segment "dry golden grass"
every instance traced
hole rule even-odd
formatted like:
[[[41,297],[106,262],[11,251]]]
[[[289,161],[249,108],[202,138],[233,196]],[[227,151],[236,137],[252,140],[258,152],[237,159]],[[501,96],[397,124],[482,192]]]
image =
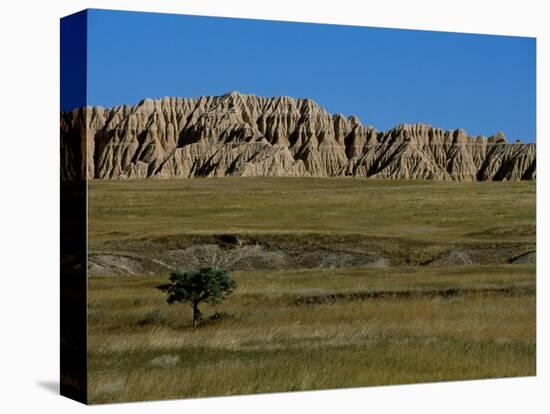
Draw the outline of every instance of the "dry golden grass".
[[[532,182],[476,182],[472,183],[400,180],[374,180],[355,178],[315,178],[225,177],[220,179],[115,181],[93,181],[89,183],[89,226],[91,247],[103,241],[195,233],[279,233],[356,234],[435,241],[469,241],[486,240],[535,242],[535,228],[536,184]]]
[[[190,309],[184,305],[167,305],[161,292],[154,288],[165,278],[95,278],[89,280],[89,340],[90,398],[92,402],[103,402],[265,392],[525,375],[535,374],[535,298],[531,293],[514,296],[483,295],[483,287],[534,287],[534,267],[530,265],[486,266],[471,266],[449,269],[408,268],[292,271],[286,272],[241,272],[234,275],[240,288],[220,306],[202,308],[206,316],[219,309],[228,312],[228,319],[208,324],[193,332],[190,328]],[[324,292],[352,292],[368,290],[430,290],[449,287],[482,289],[477,292],[449,298],[420,296],[404,299],[341,300],[332,304],[296,305],[294,298]]]
[[[331,241],[346,235],[346,248],[354,249],[354,241],[376,240],[384,254],[404,267],[266,271],[261,265],[232,274],[239,285],[235,293],[219,306],[200,308],[206,316],[223,310],[228,316],[191,331],[191,307],[183,305],[168,306],[156,286],[167,281],[165,275],[89,279],[89,398],[94,403],[316,389],[419,382],[534,375],[536,362],[535,329],[535,268],[533,264],[455,265],[414,267],[467,244],[475,257],[475,249],[485,248],[483,263],[507,263],[514,256],[535,250],[535,182],[488,183],[428,182],[326,178],[226,178],[221,179],[109,182],[89,182],[89,251],[122,253],[139,258],[147,254],[154,259],[167,248],[177,253],[187,235],[226,234],[284,237],[300,247],[310,239]],[[380,292],[414,292],[411,296],[364,297]],[[321,298],[316,304],[305,304],[304,298]],[[437,294],[453,288],[457,294]]]

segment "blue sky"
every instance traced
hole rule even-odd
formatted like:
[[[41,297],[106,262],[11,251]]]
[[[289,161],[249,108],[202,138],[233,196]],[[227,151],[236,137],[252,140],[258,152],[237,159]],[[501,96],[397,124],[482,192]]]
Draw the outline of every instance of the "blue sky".
[[[405,30],[174,15],[91,10],[88,14],[88,104],[109,107],[121,104],[134,104],[147,97],[219,95],[233,90],[264,96],[283,95],[312,98],[329,111],[356,115],[365,123],[384,130],[401,123],[423,122],[447,129],[463,128],[473,135],[490,135],[501,129],[509,139],[519,138],[526,142],[534,142],[536,134],[535,38],[477,35]]]

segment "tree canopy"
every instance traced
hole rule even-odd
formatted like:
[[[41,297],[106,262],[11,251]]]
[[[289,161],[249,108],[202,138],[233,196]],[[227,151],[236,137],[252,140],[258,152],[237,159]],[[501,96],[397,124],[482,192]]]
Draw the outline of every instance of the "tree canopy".
[[[167,294],[167,303],[172,304],[180,302],[192,304],[193,312],[193,328],[195,328],[200,320],[201,316],[198,305],[203,302],[212,304],[216,304],[220,302],[236,288],[236,283],[230,276],[228,272],[222,269],[213,267],[206,267],[198,270],[185,272],[177,271],[171,273],[169,277],[170,283],[158,286],[159,289]]]

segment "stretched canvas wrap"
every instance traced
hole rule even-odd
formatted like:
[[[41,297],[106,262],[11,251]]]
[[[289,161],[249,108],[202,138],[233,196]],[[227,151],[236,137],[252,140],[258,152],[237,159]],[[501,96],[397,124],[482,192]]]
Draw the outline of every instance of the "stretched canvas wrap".
[[[529,38],[101,10],[86,10],[61,19],[61,393],[84,403],[105,403],[536,375],[535,289],[536,219],[535,38]]]

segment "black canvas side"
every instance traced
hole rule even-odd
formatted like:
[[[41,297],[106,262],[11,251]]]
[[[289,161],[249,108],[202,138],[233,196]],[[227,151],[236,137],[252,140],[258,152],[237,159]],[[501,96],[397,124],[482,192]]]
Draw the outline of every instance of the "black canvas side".
[[[87,402],[87,200],[85,133],[86,118],[87,28],[87,12],[83,11],[61,19],[60,27],[61,109],[61,128],[70,129],[61,134],[60,151],[61,168],[60,199],[60,332],[61,339],[60,354],[60,394],[83,403]],[[62,121],[65,113],[75,110],[81,112],[77,123],[69,126]],[[69,175],[62,171],[70,171]]]

